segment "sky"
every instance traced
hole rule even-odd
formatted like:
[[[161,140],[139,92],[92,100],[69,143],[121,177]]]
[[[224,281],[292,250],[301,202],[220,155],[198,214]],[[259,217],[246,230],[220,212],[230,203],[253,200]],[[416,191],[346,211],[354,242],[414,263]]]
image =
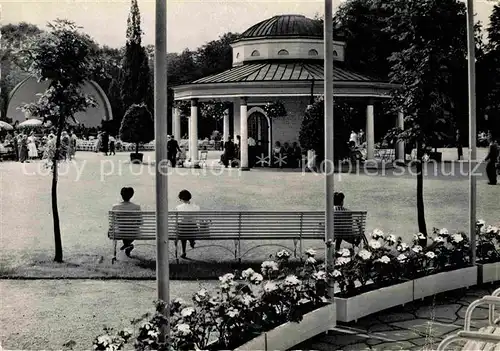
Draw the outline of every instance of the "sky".
[[[240,33],[260,21],[279,14],[302,14],[308,17],[323,13],[323,0],[277,0],[273,1],[253,0],[167,0],[167,52],[180,52],[186,48],[195,49],[209,41],[217,39],[220,35],[230,31]],[[59,18],[71,19],[80,26],[100,44],[118,48],[125,44],[126,24],[131,0],[1,0],[0,24],[25,22],[32,23],[44,28],[47,22]],[[144,44],[154,44],[154,14],[155,4],[154,0],[138,0],[141,13]],[[479,20],[487,24],[494,3],[486,0],[475,0],[475,11]],[[341,0],[334,0],[334,9],[338,6]]]

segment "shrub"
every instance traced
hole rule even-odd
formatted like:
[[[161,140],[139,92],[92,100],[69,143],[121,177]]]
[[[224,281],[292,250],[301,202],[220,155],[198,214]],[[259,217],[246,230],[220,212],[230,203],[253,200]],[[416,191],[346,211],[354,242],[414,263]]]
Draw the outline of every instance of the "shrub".
[[[138,153],[139,145],[150,142],[154,139],[154,125],[152,115],[145,104],[132,104],[125,114],[120,127],[120,137],[121,141],[132,143],[136,144],[136,153]]]

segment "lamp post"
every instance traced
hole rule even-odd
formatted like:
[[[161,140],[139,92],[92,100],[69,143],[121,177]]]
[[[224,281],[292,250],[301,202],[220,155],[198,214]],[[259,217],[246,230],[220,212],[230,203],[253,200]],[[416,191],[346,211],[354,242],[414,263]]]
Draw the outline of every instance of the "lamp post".
[[[476,176],[474,173],[477,155],[476,152],[476,83],[475,60],[474,15],[473,0],[467,0],[467,31],[468,53],[468,82],[469,114],[469,229],[471,241],[471,247],[472,255],[471,262],[474,266],[476,262]]]
[[[334,133],[333,79],[333,19],[332,0],[325,0],[324,37],[324,99],[325,153],[325,165],[324,169],[325,175],[325,242],[327,243],[325,255],[325,262],[327,268],[330,263],[333,267],[334,261],[334,206],[333,202],[334,184],[334,145],[333,141]],[[329,295],[333,304],[334,299],[334,285],[331,276],[328,280],[329,290]]]
[[[168,213],[168,187],[167,164],[167,145],[166,137],[168,132],[167,127],[167,60],[166,33],[167,29],[166,0],[156,0],[155,41],[154,97],[155,101],[154,109],[155,123],[155,153],[156,165],[155,169],[156,191],[156,243],[157,247],[156,268],[156,274],[158,295],[158,299],[168,304],[170,303],[169,288]],[[160,341],[168,341],[170,333],[169,322],[169,305],[161,312],[166,318],[166,326],[160,332]]]

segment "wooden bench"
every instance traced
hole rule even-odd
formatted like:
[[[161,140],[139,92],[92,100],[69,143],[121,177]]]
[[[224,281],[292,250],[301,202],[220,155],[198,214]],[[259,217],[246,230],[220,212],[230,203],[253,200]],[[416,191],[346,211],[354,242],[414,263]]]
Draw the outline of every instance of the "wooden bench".
[[[500,306],[500,289],[497,289],[492,295],[484,297],[471,303],[466,311],[465,316],[464,330],[463,330],[444,339],[438,347],[438,351],[442,351],[447,350],[449,345],[457,340],[464,339],[467,341],[462,349],[464,351],[481,350],[496,351],[500,351],[500,326],[497,324],[500,322],[500,318],[495,318],[495,306]],[[480,331],[470,331],[471,320],[473,311],[481,305],[489,305],[489,325],[478,330]]]
[[[169,239],[175,241],[175,256],[178,261],[178,240],[221,241],[232,240],[235,248],[231,249],[221,245],[210,245],[221,247],[233,253],[235,258],[241,261],[242,257],[255,248],[272,245],[288,248],[281,244],[257,244],[242,254],[241,249],[241,240],[261,241],[282,240],[293,240],[293,253],[297,258],[297,244],[302,255],[302,240],[324,240],[324,227],[325,215],[323,211],[288,212],[278,212],[248,211],[243,212],[225,211],[174,212],[168,213],[169,233]],[[117,240],[156,240],[156,211],[109,211],[109,227],[108,236],[113,242],[114,251],[113,263],[116,259]],[[334,232],[342,233],[343,238],[349,235],[361,238],[362,243],[366,243],[366,238],[364,234],[367,211],[341,211],[335,212],[334,221]]]

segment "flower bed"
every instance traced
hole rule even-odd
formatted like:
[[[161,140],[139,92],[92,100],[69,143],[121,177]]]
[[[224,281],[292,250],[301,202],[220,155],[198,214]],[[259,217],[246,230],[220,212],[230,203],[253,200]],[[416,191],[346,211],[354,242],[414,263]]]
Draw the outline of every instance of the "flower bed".
[[[175,299],[170,305],[171,344],[167,347],[158,340],[158,331],[165,325],[166,319],[158,312],[152,317],[146,316],[139,329],[134,345],[136,349],[190,350],[195,349],[211,350],[263,348],[263,342],[273,349],[286,349],[330,328],[336,321],[328,318],[336,308],[337,320],[348,322],[379,311],[438,293],[477,284],[477,267],[470,267],[470,245],[468,237],[463,233],[450,234],[447,229],[435,230],[427,239],[423,234],[416,234],[412,243],[408,244],[393,235],[387,235],[377,229],[371,233],[368,246],[358,251],[345,248],[337,252],[333,264],[327,267],[315,259],[316,252],[311,249],[307,250],[304,266],[293,273],[287,264],[291,254],[285,250],[278,252],[274,261],[264,261],[261,266],[261,274],[249,269],[239,272],[229,273],[219,278],[220,282],[216,295],[202,289],[192,297],[193,305],[189,307],[183,300]],[[482,263],[483,278],[493,281],[499,274],[499,247],[500,232],[497,227],[485,226],[484,222],[478,221],[478,258]],[[94,349],[99,350],[121,349],[132,337],[132,332],[122,331],[110,337],[111,330],[94,340]],[[336,305],[328,305],[327,286],[328,277],[334,278],[339,287],[335,297]],[[159,302],[157,311],[162,311],[165,306]],[[296,326],[304,317],[306,325]]]

